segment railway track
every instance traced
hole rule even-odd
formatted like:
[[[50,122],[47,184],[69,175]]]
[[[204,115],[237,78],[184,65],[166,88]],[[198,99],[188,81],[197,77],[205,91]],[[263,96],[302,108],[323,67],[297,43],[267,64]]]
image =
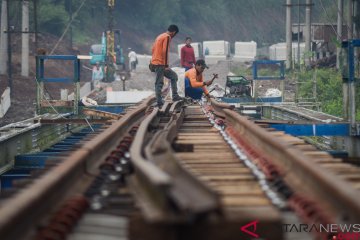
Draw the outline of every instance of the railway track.
[[[211,105],[185,104],[181,102],[167,103],[160,109],[152,107],[153,98],[149,98],[96,134],[92,134],[78,144],[75,149],[62,155],[60,161],[45,172],[38,175],[22,189],[0,203],[0,239],[88,239],[149,239],[234,239],[254,237],[277,240],[286,238],[283,231],[283,211],[291,208],[305,224],[354,224],[360,221],[360,179],[359,168],[336,159],[299,139],[271,129],[265,124],[257,124],[233,111],[231,106],[211,100]],[[330,237],[330,233],[314,231],[314,237]],[[245,228],[249,223],[255,224],[255,228]],[[16,230],[18,225],[22,225],[22,231]]]
[[[74,149],[59,156],[55,165],[47,163],[45,168],[40,170],[40,174],[34,174],[30,183],[17,191],[17,193],[1,202],[0,209],[0,234],[2,239],[62,239],[70,233],[78,220],[89,207],[98,208],[103,195],[107,196],[109,192],[105,187],[110,187],[113,182],[121,182],[128,166],[125,154],[132,141],[132,136],[136,130],[136,126],[155,99],[149,98],[137,107],[128,110],[128,114],[112,124],[101,129],[99,134],[91,134],[76,145]],[[17,228],[21,225],[21,231]]]

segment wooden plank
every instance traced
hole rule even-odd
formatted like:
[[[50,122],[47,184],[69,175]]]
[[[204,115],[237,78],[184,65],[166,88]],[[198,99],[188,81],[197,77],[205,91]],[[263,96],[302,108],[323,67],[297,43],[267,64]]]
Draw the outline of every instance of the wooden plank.
[[[266,206],[271,205],[271,203],[268,199],[264,197],[248,196],[243,196],[239,197],[235,196],[226,196],[221,199],[222,204],[223,204],[227,206]]]
[[[192,169],[204,168],[205,167],[209,169],[227,168],[236,168],[240,167],[242,168],[246,168],[248,167],[239,166],[240,163],[221,163],[221,165],[220,167],[218,163],[182,163],[183,166],[188,167]]]
[[[232,195],[239,195],[256,196],[261,196],[265,197],[262,189],[245,189],[241,188],[235,189],[231,189],[224,187],[220,188],[214,190],[220,194],[229,196]]]
[[[73,101],[57,100],[42,100],[40,104],[42,108],[43,107],[51,107],[49,106],[58,107],[62,106],[67,107],[72,107],[74,105]]]
[[[242,175],[229,175],[205,176],[201,176],[200,178],[201,180],[210,181],[232,181],[251,180],[255,180],[255,179],[254,175],[250,174],[244,174]]]
[[[209,147],[208,144],[217,144],[219,146],[228,146],[228,144],[224,143],[224,141],[219,140],[203,139],[199,139],[191,140],[187,139],[185,140],[176,140],[176,143],[181,144],[193,144],[202,145],[206,144],[208,148]]]
[[[223,143],[224,141],[222,137],[218,135],[210,136],[203,136],[203,134],[198,134],[200,135],[192,136],[177,136],[177,140],[204,140],[202,139],[211,140],[218,140],[220,141],[221,139]]]
[[[189,167],[188,169],[195,173],[200,173],[204,175],[224,175],[224,173],[229,174],[250,174],[251,172],[251,170],[247,168],[240,168],[242,167],[236,168],[222,168],[222,167],[215,169],[204,169],[200,168],[194,169],[196,168]]]
[[[89,123],[92,124],[109,124],[110,122],[109,120],[103,119],[87,119],[89,120],[83,119],[68,119],[61,118],[57,119],[42,119],[33,121],[36,123],[39,122],[44,125],[49,124],[83,124],[88,125]]]
[[[214,159],[189,159],[185,160],[183,159],[184,162],[188,164],[195,163],[207,163],[212,164],[219,163],[217,164],[232,163],[237,163],[240,161],[237,159],[228,159],[224,160]]]
[[[214,128],[204,128],[202,129],[196,129],[196,132],[199,133],[213,133],[218,132],[220,131]],[[194,132],[194,128],[180,128],[178,132],[181,133],[192,133]]]
[[[123,116],[121,115],[112,113],[104,111],[97,110],[93,109],[85,108],[83,110],[83,114],[90,116],[95,116],[104,118],[117,120],[121,118]]]

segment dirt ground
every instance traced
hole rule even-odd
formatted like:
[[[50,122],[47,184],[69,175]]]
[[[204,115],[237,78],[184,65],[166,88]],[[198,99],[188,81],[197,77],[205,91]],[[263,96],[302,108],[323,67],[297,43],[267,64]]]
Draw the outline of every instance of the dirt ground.
[[[0,118],[0,126],[30,118],[35,115],[36,91],[36,83],[35,79],[36,65],[34,49],[30,47],[29,70],[29,77],[24,77],[20,76],[21,68],[20,62],[21,58],[20,51],[21,47],[19,39],[15,39],[12,43],[13,52],[12,59],[12,80],[13,88],[11,100],[11,107],[3,118]],[[59,77],[70,76],[73,74],[72,69],[72,63],[67,61],[56,62],[54,61],[47,61],[45,64],[45,77]],[[68,89],[71,93],[74,87],[72,84],[58,83],[49,83],[45,84],[45,93],[51,99],[60,99],[60,89]],[[60,44],[58,49],[54,53],[63,55],[72,54],[88,54],[86,47],[74,50]],[[51,48],[50,47],[55,45],[57,39],[53,38],[49,36],[45,37],[40,34],[39,45],[49,53]],[[83,66],[81,68],[81,81],[84,82],[91,81],[91,72]],[[1,95],[8,85],[8,75],[0,75],[0,93]]]
[[[19,121],[35,116],[36,91],[35,70],[35,56],[30,56],[30,77],[27,78],[19,76],[21,70],[20,59],[20,53],[15,52],[13,58],[13,95],[11,101],[11,106],[4,118],[0,119],[0,126]],[[126,90],[147,90],[154,91],[155,75],[147,69],[139,70],[131,74],[131,78],[125,82],[125,86]],[[213,73],[217,73],[220,77],[214,82],[224,87],[226,81],[226,77],[233,67],[244,67],[244,64],[234,63],[230,63],[226,61],[220,61],[218,64],[210,66],[204,73],[205,80],[211,79]],[[71,76],[72,72],[68,70],[72,67],[70,62],[60,62],[48,61],[45,66],[46,68],[45,75],[50,77],[64,77],[64,72]],[[45,86],[46,94],[52,99],[60,99],[60,89],[67,88],[70,93],[73,89],[73,85],[61,83],[47,83]],[[269,88],[276,88],[280,89],[280,85],[279,81],[259,81],[257,84],[259,91],[257,92],[261,95]],[[81,69],[81,83],[91,81],[91,71],[87,62],[83,61]],[[293,102],[294,92],[294,84],[287,80],[285,82],[285,99]],[[121,91],[123,88],[123,81],[115,81],[111,83],[103,83],[104,88],[110,87],[115,91]],[[2,93],[8,85],[8,79],[6,75],[0,75],[0,92]],[[73,50],[62,46],[54,53],[71,54],[75,54]],[[178,66],[179,62],[177,54],[173,53],[170,56],[170,61],[172,66]],[[76,54],[87,54],[88,47],[84,46],[76,50]],[[52,45],[48,43],[44,43],[45,47]],[[48,41],[55,41],[55,39],[51,39]]]

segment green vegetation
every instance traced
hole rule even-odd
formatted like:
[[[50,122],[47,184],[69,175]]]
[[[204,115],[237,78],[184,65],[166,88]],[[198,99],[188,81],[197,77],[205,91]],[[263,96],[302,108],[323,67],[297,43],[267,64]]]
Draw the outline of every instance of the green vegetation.
[[[298,79],[299,84],[298,87],[298,99],[305,99],[315,101],[314,97],[316,97],[316,101],[321,102],[321,107],[323,112],[340,117],[343,117],[343,94],[342,77],[340,72],[334,69],[324,68],[319,69],[303,70],[298,74],[293,72],[287,72],[286,74],[288,79]],[[356,118],[359,122],[360,118],[360,82],[358,79],[355,86],[356,90],[356,105],[357,109],[356,114]],[[235,67],[231,69],[235,75],[252,76],[252,69],[243,67]],[[259,75],[264,76],[273,76],[278,75],[278,72],[271,69],[259,69]],[[314,87],[316,81],[316,91]]]
[[[41,31],[47,32],[56,35],[61,35],[65,28],[65,25],[68,20],[67,18],[67,14],[63,6],[61,5],[54,7],[54,4],[49,3],[52,1],[48,0],[43,0],[41,4],[39,4],[39,10],[38,8],[39,14],[39,29],[41,29]]]
[[[235,75],[240,76],[238,75],[242,76],[246,76],[244,77],[251,76],[252,76],[252,68],[238,67],[235,67],[231,68],[231,73],[232,71]]]
[[[333,69],[321,68],[322,69],[309,70],[300,72],[298,76],[300,84],[298,93],[300,98],[314,98],[314,78],[316,81],[316,91],[317,99],[321,104],[323,112],[329,113],[329,114],[337,116],[342,117],[343,113],[343,103],[342,76],[337,70]],[[360,92],[356,90],[356,100],[357,112],[356,119],[360,121]],[[356,89],[360,89],[359,83],[357,83]]]
[[[226,39],[231,42],[239,40],[244,41],[255,40],[260,46],[285,40],[285,1],[273,0],[201,0],[197,1],[187,0],[143,0],[139,1],[127,0],[115,0],[114,19],[114,28],[121,29],[125,35],[136,36],[142,40],[153,37],[164,30],[171,23],[177,24],[180,28],[181,39],[187,35],[191,35],[195,41]],[[100,35],[108,26],[108,17],[107,0],[87,0],[73,21],[74,37],[78,42],[87,41],[93,38],[100,39]],[[71,1],[73,14],[84,0],[38,0],[38,6],[39,32],[48,33],[60,36],[69,21],[70,3]],[[11,21],[17,29],[21,28],[21,1],[11,1]],[[324,14],[319,4],[315,2],[313,18],[314,23],[324,18]],[[323,0],[324,6],[330,10],[336,6],[332,0]],[[294,22],[298,18],[296,7],[293,11]],[[300,18],[302,23],[305,19],[303,7]],[[31,29],[34,25],[31,18]]]

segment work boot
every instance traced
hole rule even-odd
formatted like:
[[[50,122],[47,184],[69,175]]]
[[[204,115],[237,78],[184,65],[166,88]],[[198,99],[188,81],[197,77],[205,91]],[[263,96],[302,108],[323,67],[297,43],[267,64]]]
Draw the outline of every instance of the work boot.
[[[181,101],[185,99],[184,98],[179,96],[180,95],[176,95],[172,97],[173,102],[177,101]]]
[[[162,100],[161,102],[157,102],[157,106],[160,110],[164,104],[164,103]]]

